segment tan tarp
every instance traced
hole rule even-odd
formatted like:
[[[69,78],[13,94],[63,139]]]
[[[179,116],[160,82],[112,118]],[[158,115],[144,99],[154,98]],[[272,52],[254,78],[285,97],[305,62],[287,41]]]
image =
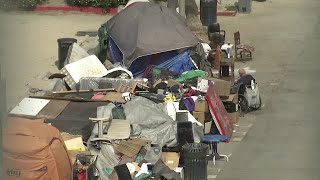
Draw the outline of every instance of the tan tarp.
[[[71,180],[71,164],[69,156],[59,131],[54,127],[37,120],[33,120],[17,117],[9,117],[7,120],[7,125],[3,131],[3,149],[4,179],[8,180],[13,179],[20,179],[29,180],[33,179],[42,180]]]

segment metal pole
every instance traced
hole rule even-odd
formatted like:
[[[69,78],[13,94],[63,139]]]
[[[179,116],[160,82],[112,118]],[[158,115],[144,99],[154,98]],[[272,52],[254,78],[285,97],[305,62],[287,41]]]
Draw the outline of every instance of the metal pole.
[[[6,121],[7,111],[6,94],[6,81],[5,79],[1,77],[1,65],[0,68],[0,119],[0,134],[2,135],[2,130],[4,125]],[[2,137],[1,135],[0,137],[0,151],[1,155],[0,156],[0,179],[3,179],[3,152],[2,141]]]
[[[179,13],[184,17],[186,17],[185,10],[185,0],[179,0]]]

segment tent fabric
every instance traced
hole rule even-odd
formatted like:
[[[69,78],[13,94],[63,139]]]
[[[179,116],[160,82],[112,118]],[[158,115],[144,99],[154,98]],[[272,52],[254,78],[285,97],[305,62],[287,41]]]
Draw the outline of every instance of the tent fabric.
[[[123,56],[123,55],[115,43],[112,38],[109,37],[107,41],[108,43],[108,48],[110,53],[111,59],[113,64],[120,63],[122,62]]]
[[[152,56],[147,56],[137,59],[132,65],[129,69],[133,74],[135,77],[139,76],[139,77],[143,75],[146,67],[149,65],[153,65],[156,67],[164,69],[178,73],[180,76],[183,72],[191,70],[195,68],[190,59],[189,52],[191,51],[185,51],[177,55],[177,52],[172,52],[162,53],[156,58],[155,62],[151,62]]]
[[[186,48],[197,46],[198,39],[195,37],[187,26],[183,17],[176,12],[169,9],[162,5],[150,2],[137,2],[128,7],[116,15],[103,25],[106,27],[107,33],[107,37],[111,37],[112,39],[123,54],[123,62],[126,67],[130,67],[133,62],[140,57]]]

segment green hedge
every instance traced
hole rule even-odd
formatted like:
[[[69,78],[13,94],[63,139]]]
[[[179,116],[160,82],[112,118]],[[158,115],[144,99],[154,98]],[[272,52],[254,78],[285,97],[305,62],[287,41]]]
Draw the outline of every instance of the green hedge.
[[[119,6],[120,5],[126,5],[127,0],[66,0],[67,4],[71,6],[88,7],[92,7],[109,8],[115,8]]]
[[[35,6],[40,4],[48,0],[0,0],[0,8],[5,9],[31,9],[35,7]]]

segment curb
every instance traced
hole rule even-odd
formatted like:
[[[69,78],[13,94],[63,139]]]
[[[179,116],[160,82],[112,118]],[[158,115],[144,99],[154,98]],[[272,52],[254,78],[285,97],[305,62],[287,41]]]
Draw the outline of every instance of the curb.
[[[57,11],[72,12],[77,12],[90,13],[103,15],[106,14],[110,14],[114,15],[118,13],[118,8],[111,8],[107,9],[90,7],[81,7],[63,6],[36,6],[34,10],[35,11],[41,12],[46,11]],[[226,11],[222,12],[217,12],[217,16],[236,16],[237,12],[235,11]]]
[[[116,14],[118,13],[118,9],[116,8],[105,9],[101,8],[87,7],[84,8],[80,7],[62,6],[36,6],[34,10],[35,11],[40,11],[38,12],[47,11],[57,11],[72,12],[70,11],[78,12],[91,13],[104,15],[102,14]]]
[[[236,16],[237,12],[235,11],[225,11],[221,12],[217,12],[217,16]]]

